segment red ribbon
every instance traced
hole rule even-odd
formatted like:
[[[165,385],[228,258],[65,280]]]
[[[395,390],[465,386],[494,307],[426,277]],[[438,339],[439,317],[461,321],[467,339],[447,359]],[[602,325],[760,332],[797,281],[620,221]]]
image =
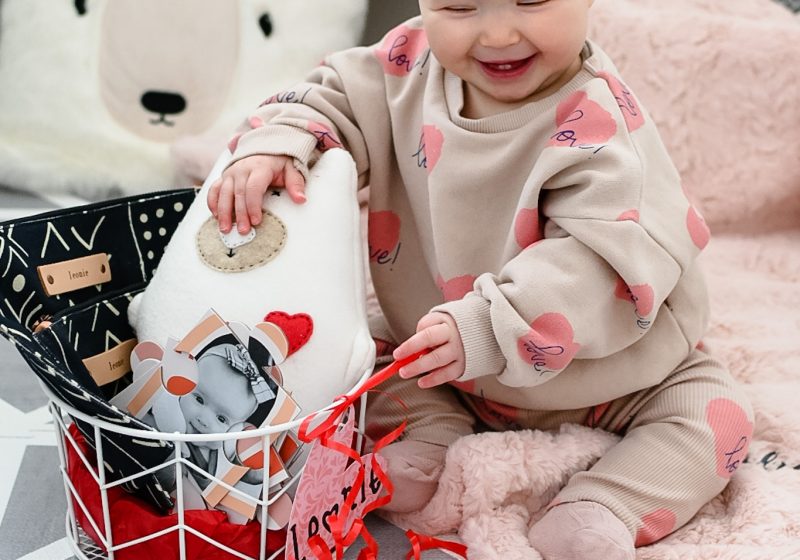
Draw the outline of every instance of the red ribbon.
[[[405,532],[411,543],[412,548],[406,556],[406,560],[410,560],[412,557],[416,560],[421,560],[421,552],[426,550],[437,549],[443,549],[457,554],[466,560],[467,556],[467,549],[466,545],[419,534],[411,530]]]
[[[340,423],[342,415],[365,393],[373,389],[396,374],[402,367],[428,353],[430,349],[425,349],[402,360],[396,361],[371,377],[354,393],[336,398],[343,400],[331,410],[327,418],[309,432],[309,427],[316,414],[308,416],[301,424],[298,431],[298,438],[302,441],[308,443],[318,439],[321,445],[342,453],[360,464],[357,476],[338,514],[330,516],[330,527],[335,546],[336,558],[341,558],[344,551],[361,535],[367,545],[359,552],[358,560],[378,560],[378,545],[364,524],[362,516],[390,502],[394,491],[392,483],[377,461],[377,452],[396,439],[405,431],[406,421],[374,444],[370,466],[386,491],[385,495],[366,507],[361,517],[355,520],[349,531],[344,535],[344,527],[349,513],[365,478],[365,467],[361,455],[350,446],[346,446],[332,439],[333,434]],[[413,557],[419,560],[421,551],[440,548],[461,554],[466,559],[466,546],[407,531],[412,547],[407,558]],[[318,560],[332,560],[331,551],[320,535],[316,535],[309,540],[309,545]]]

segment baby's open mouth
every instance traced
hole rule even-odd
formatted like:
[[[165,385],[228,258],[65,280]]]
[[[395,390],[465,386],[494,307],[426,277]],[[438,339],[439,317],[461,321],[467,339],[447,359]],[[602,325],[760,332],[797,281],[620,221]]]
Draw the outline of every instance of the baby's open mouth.
[[[533,62],[535,55],[532,55],[526,58],[515,60],[491,61],[478,61],[485,72],[493,77],[504,78],[509,78],[518,76],[526,72]]]

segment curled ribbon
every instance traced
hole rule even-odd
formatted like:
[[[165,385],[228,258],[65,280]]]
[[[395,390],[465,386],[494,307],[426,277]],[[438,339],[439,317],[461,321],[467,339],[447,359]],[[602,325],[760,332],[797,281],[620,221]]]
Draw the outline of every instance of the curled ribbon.
[[[421,552],[426,550],[437,549],[441,549],[449,551],[459,555],[465,560],[467,557],[467,547],[462,544],[419,534],[411,530],[407,530],[406,535],[410,540],[412,548],[406,556],[406,560],[414,559],[415,560],[421,560]]]
[[[341,400],[318,426],[309,431],[310,425],[316,415],[310,415],[301,424],[298,430],[298,438],[306,444],[318,439],[320,444],[344,454],[360,465],[356,478],[346,497],[339,514],[330,516],[330,526],[335,548],[336,558],[341,558],[345,549],[351,545],[360,535],[367,545],[359,552],[358,560],[378,560],[378,545],[364,524],[362,516],[390,502],[394,491],[393,485],[377,460],[377,452],[398,438],[406,428],[406,420],[375,443],[370,464],[372,471],[386,490],[385,495],[368,506],[345,534],[345,524],[365,477],[366,467],[360,454],[352,448],[335,441],[332,437],[341,421],[342,416],[361,396],[395,375],[403,366],[414,361],[431,350],[426,349],[401,360],[394,362],[368,379],[359,389],[351,394],[338,397],[336,401]],[[412,547],[407,558],[419,560],[421,551],[440,548],[460,554],[466,559],[466,546],[407,531]],[[316,535],[309,540],[309,545],[318,560],[332,560],[331,551],[320,535]]]

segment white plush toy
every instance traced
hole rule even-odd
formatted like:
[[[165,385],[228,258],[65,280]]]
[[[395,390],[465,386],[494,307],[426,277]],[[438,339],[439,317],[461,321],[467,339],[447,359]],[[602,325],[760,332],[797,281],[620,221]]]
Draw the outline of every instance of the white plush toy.
[[[206,193],[231,156],[228,152],[221,158],[169,242],[155,274],[144,293],[135,297],[129,308],[129,319],[140,341],[154,341],[163,345],[170,338],[183,338],[210,308],[226,321],[242,323],[251,327],[268,320],[287,334],[289,355],[279,364],[284,385],[306,414],[330,404],[335,397],[349,391],[374,363],[375,349],[367,324],[365,304],[365,275],[356,188],[356,170],[351,156],[340,148],[325,152],[312,169],[306,187],[307,203],[295,204],[282,189],[268,191],[264,198],[264,220],[252,230],[256,235],[240,238],[234,231],[223,238],[206,204]]]
[[[33,191],[68,192],[95,199],[167,188],[187,176],[205,177],[210,168],[182,168],[182,160],[194,164],[198,159],[197,149],[211,150],[211,164],[239,123],[264,99],[301,79],[329,52],[357,44],[365,18],[367,0],[161,0],[3,0],[0,4],[0,184]]]

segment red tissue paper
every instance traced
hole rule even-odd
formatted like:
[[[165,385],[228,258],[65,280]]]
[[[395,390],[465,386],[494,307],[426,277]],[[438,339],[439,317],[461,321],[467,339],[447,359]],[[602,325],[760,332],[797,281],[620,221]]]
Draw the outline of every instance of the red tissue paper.
[[[145,501],[126,492],[120,487],[108,489],[108,504],[114,547],[177,525],[178,521],[177,514],[163,515]],[[200,533],[240,553],[257,558],[259,554],[261,526],[253,520],[244,526],[227,522],[227,516],[223,511],[209,510],[187,510],[184,514],[185,524]],[[71,443],[67,440],[68,475],[78,495],[99,529],[105,531],[101,498],[98,485]],[[161,560],[180,559],[179,534],[177,530],[156,538],[115,551],[115,558],[119,560],[138,560],[153,558]],[[238,558],[185,530],[186,558],[194,560],[232,560]],[[105,551],[101,541],[85,513],[73,498],[73,506],[79,526]],[[285,546],[286,531],[267,531],[267,557]],[[82,454],[95,466],[91,459],[93,452],[73,423],[69,428],[69,432],[80,448]]]

